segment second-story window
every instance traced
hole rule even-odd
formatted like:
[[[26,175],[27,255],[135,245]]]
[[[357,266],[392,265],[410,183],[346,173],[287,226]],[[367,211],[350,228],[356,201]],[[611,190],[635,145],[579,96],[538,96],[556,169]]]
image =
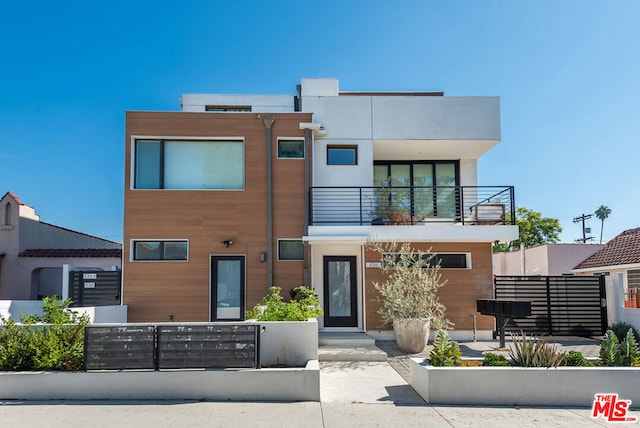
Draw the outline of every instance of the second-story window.
[[[358,165],[357,152],[357,146],[353,145],[328,145],[327,148],[327,165]]]
[[[244,186],[244,142],[240,140],[167,140],[162,139],[154,140],[135,140],[133,188],[140,189],[231,190],[242,190]]]
[[[304,140],[280,139],[282,140],[278,140],[278,152],[277,157],[281,159],[284,158],[304,158]]]

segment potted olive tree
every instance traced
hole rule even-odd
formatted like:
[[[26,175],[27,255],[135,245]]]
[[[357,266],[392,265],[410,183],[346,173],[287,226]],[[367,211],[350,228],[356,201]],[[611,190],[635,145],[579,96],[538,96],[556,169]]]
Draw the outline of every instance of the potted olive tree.
[[[379,313],[384,323],[392,324],[397,344],[400,349],[406,352],[417,353],[422,351],[427,343],[430,329],[445,329],[453,325],[445,317],[446,307],[438,300],[438,290],[447,282],[442,280],[437,261],[432,253],[413,249],[410,243],[403,243],[371,241],[366,244],[368,249],[378,252],[381,256],[381,267],[386,279],[382,282],[373,284],[378,293]]]

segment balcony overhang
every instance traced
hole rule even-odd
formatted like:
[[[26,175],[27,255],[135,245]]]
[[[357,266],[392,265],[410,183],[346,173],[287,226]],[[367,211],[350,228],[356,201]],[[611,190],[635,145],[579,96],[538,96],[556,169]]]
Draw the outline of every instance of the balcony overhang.
[[[466,159],[478,159],[493,147],[500,142],[498,140],[373,140],[373,152],[374,160],[443,160]]]
[[[490,243],[499,242],[506,242],[518,239],[518,226],[512,225],[499,225],[491,226],[481,225],[477,226],[452,224],[427,224],[429,225],[367,226],[309,226],[308,235],[303,237],[303,241],[314,243],[344,242],[351,243],[363,243],[367,240],[373,240],[411,242],[484,242]]]

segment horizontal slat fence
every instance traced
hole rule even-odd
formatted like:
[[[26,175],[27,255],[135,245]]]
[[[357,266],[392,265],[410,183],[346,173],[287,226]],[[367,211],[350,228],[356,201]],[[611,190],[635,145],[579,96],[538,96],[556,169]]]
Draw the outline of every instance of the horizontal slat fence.
[[[72,306],[76,307],[118,305],[121,303],[121,271],[71,271],[69,274],[70,283],[69,297],[73,302]]]
[[[504,329],[508,331],[515,332],[523,331],[529,333],[563,336],[574,336],[589,337],[603,335],[607,328],[606,300],[604,282],[604,277],[598,276],[496,276],[494,282],[495,298],[499,300],[518,300],[531,302],[531,316],[525,319],[511,320]]]
[[[256,325],[246,324],[211,324],[192,326],[187,325],[175,326],[158,326],[158,365],[160,369],[187,368],[249,368],[258,366],[257,356],[258,330]]]
[[[114,326],[86,326],[84,347],[85,351],[85,370],[160,369],[204,368],[256,368],[260,366],[259,343],[259,324],[209,323],[154,325],[144,324],[130,324]]]
[[[129,324],[125,326],[111,326],[113,327],[91,326],[85,327],[84,347],[85,370],[150,369],[156,369],[155,357],[156,339],[155,325],[141,325]]]

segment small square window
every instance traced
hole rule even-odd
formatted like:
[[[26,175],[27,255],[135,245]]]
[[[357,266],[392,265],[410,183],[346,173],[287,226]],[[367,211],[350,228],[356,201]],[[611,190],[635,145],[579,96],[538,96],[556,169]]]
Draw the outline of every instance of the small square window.
[[[278,158],[304,158],[304,140],[278,140]]]
[[[357,165],[357,146],[327,146],[327,165]]]
[[[304,246],[302,240],[278,240],[278,260],[290,261],[293,260],[304,260]]]

